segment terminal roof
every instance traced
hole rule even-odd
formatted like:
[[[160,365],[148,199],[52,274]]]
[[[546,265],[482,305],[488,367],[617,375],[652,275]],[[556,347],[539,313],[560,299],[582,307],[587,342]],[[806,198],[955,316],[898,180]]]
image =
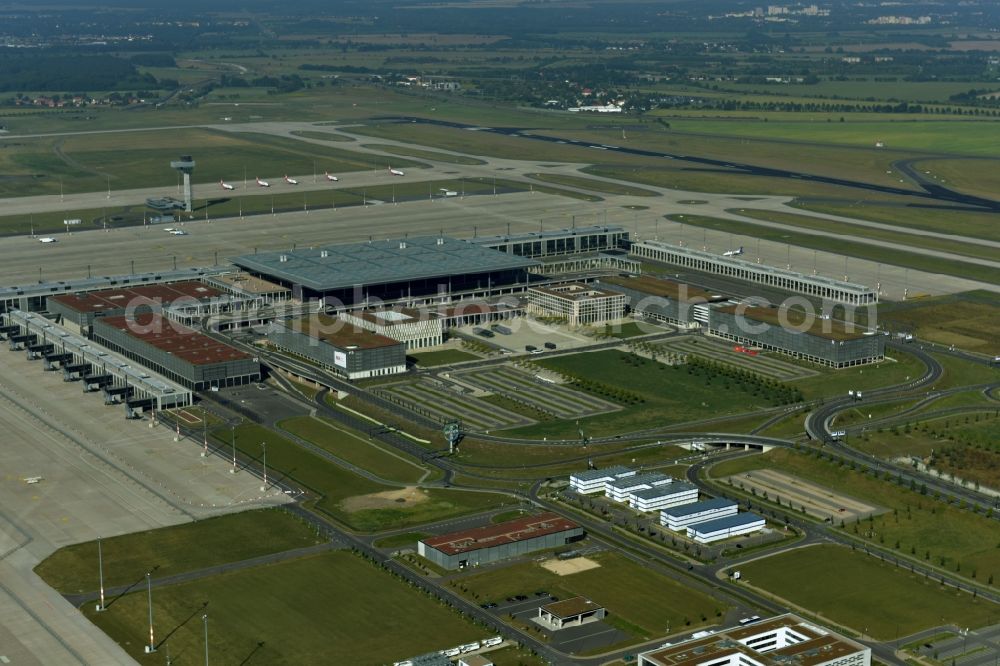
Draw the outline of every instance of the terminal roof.
[[[95,320],[95,334],[98,327],[102,325],[115,328],[162,351],[172,354],[185,361],[194,365],[207,365],[251,358],[248,354],[210,338],[203,334],[154,313],[147,313],[133,317],[119,316],[99,318]]]
[[[326,246],[322,248],[262,253],[237,257],[231,260],[237,266],[291,283],[297,283],[316,291],[329,291],[363,285],[389,284],[463,274],[471,274],[527,268],[539,264],[536,260],[503,253],[465,241],[452,238],[429,236]]]

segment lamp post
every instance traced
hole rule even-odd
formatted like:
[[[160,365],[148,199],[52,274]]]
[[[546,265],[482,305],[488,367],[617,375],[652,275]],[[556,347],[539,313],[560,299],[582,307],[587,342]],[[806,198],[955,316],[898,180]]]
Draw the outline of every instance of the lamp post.
[[[145,653],[149,654],[156,652],[154,638],[153,615],[153,609],[151,591],[151,572],[147,572],[146,575],[147,584],[148,606],[149,638],[149,643],[145,648]]]
[[[209,658],[208,635],[208,617],[206,613],[202,616],[204,628],[204,644],[205,666],[209,666]]]
[[[232,466],[229,472],[235,474],[237,470],[237,455],[235,441],[235,428],[234,424],[231,428],[231,435],[232,457]]]
[[[96,611],[101,612],[106,610],[105,603],[105,594],[103,572],[102,542],[100,537],[98,537],[97,542],[99,566],[99,588],[100,596],[99,603],[96,607]]]
[[[267,478],[266,455],[266,442],[261,442],[263,454],[262,453],[263,471],[263,486],[261,487],[261,491],[266,491],[267,485]]]

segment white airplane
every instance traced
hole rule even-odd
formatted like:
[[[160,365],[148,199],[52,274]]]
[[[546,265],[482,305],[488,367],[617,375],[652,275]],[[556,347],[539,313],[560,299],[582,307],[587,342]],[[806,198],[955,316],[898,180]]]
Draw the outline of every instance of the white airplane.
[[[735,250],[731,250],[723,253],[723,257],[733,257],[741,255],[745,252],[743,246],[741,246]]]
[[[30,477],[26,477],[22,479],[24,483],[29,484],[36,484],[43,480],[43,476],[34,476]]]
[[[327,172],[325,172],[325,176],[327,181],[337,182],[340,179],[336,176],[331,175]]]
[[[270,186],[269,182],[262,180],[258,177],[256,179],[256,184],[261,187],[270,187]]]
[[[298,181],[285,175],[284,178],[285,182],[291,185],[298,185]]]
[[[220,186],[225,190],[230,190],[230,191],[235,189],[233,185],[227,183],[221,180],[220,181]]]
[[[39,238],[39,242],[44,243],[54,243],[58,241],[54,238],[50,237],[41,237],[43,238]]]
[[[388,168],[388,172],[390,175],[397,176],[403,176],[406,174],[400,169],[396,169],[391,167],[391,166]]]
[[[175,229],[170,231],[171,236],[172,235],[179,236],[188,235],[188,232],[179,229]]]

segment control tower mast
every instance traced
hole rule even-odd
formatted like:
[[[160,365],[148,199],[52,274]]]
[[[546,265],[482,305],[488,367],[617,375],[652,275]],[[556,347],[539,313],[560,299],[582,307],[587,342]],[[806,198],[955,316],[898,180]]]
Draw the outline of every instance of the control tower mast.
[[[191,181],[191,176],[195,166],[195,162],[190,155],[184,155],[179,160],[171,161],[170,165],[174,169],[183,174],[183,194],[185,207],[185,211],[189,213],[193,211],[192,206],[193,195]]]

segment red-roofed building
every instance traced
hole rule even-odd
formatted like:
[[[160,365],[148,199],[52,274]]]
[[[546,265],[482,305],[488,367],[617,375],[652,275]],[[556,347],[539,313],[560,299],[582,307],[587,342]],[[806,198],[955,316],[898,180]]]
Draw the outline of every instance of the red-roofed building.
[[[548,512],[500,523],[428,538],[418,542],[418,551],[421,556],[447,569],[455,569],[485,564],[526,554],[535,551],[559,547],[581,539],[585,532],[580,525],[555,513]]]
[[[93,339],[100,344],[192,390],[203,390],[208,388],[244,384],[261,380],[260,363],[248,354],[168,319],[157,313],[148,312],[132,316],[106,316],[93,319]]]

